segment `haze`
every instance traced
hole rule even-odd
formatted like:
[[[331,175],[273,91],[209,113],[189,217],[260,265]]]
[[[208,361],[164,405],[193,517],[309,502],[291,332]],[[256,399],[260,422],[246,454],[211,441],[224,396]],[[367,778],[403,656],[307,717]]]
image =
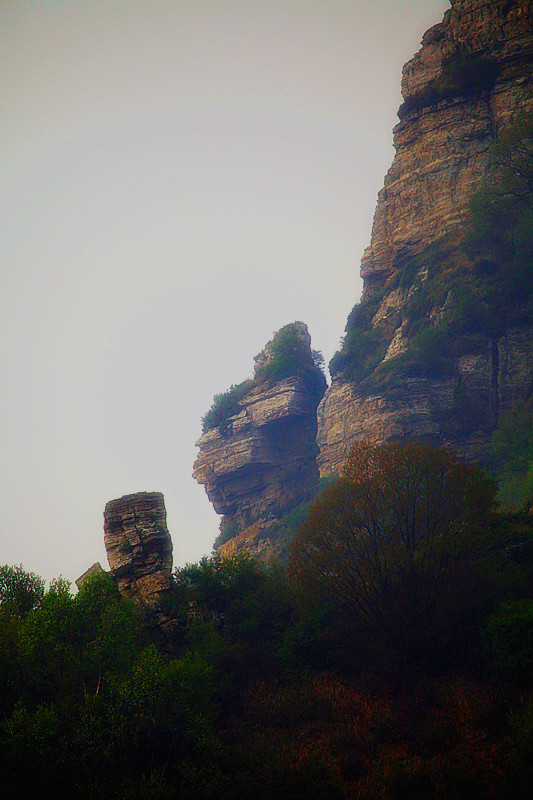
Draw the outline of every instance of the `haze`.
[[[251,375],[254,356],[280,327],[297,319],[307,322],[315,346],[329,360],[337,348],[348,313],[360,294],[359,261],[369,241],[377,194],[393,156],[392,132],[400,99],[401,66],[418,50],[422,32],[442,18],[448,0],[104,0],[8,0],[0,4],[0,97],[2,118],[0,239],[2,288],[0,563],[20,564],[48,579],[61,575],[73,581],[97,559],[107,568],[101,517],[106,501],[139,490],[164,492],[176,566],[210,553],[220,520],[191,476],[203,414],[216,394]]]

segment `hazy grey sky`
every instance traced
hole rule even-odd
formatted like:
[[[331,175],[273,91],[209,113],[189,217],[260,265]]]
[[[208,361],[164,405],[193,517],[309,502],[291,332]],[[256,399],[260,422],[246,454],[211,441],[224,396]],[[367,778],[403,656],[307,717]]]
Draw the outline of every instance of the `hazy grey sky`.
[[[251,375],[254,356],[280,326],[298,319],[307,322],[314,344],[329,360],[338,346],[348,312],[360,295],[359,261],[369,239],[377,193],[392,159],[392,130],[400,100],[401,65],[417,51],[423,31],[441,19],[448,0],[5,0],[0,3],[0,82],[1,434],[0,563],[19,563],[45,577],[76,578],[97,559],[107,568],[102,529],[104,503],[126,493],[155,490],[164,492],[176,566],[210,552],[220,521],[191,475],[202,416],[216,394]]]

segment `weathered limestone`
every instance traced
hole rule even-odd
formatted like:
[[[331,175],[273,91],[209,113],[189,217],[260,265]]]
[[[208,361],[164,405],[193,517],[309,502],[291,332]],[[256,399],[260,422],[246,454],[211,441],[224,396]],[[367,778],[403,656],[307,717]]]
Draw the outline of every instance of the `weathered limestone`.
[[[166,512],[163,494],[156,492],[139,492],[106,503],[104,514],[104,540],[111,571],[118,584],[119,591],[124,595],[140,598],[150,605],[157,606],[162,593],[169,587],[172,568],[172,543],[166,522]]]
[[[412,377],[398,383],[390,396],[378,395],[365,396],[349,383],[334,378],[318,409],[318,442],[320,449],[318,460],[321,474],[325,475],[332,471],[339,472],[350,449],[356,441],[365,440],[380,443],[397,440],[421,439],[439,444],[445,442],[451,445],[460,456],[470,461],[478,461],[482,458],[500,414],[525,398],[533,389],[533,332],[527,328],[514,328],[499,340],[496,348],[489,345],[483,353],[458,358],[456,373],[438,378]]]
[[[253,386],[239,402],[240,412],[230,418],[224,430],[215,428],[204,433],[197,443],[199,450],[193,473],[194,478],[203,485],[217,513],[224,515],[224,528],[232,530],[231,540],[218,551],[225,554],[241,546],[256,553],[263,553],[272,544],[266,530],[299,503],[313,496],[317,488],[319,476],[316,460],[318,449],[316,442],[316,409],[325,388],[325,381],[317,369],[311,376],[285,378],[275,383],[264,382]],[[256,359],[256,371],[269,359],[269,346]],[[300,325],[300,334],[310,351],[310,339],[306,326]]]
[[[460,94],[408,115],[394,129],[395,157],[378,197],[370,244],[362,259],[361,274],[365,281],[365,292],[373,291],[410,256],[465,221],[470,196],[478,188],[486,172],[487,152],[499,129],[532,104],[533,6],[530,0],[452,0],[452,7],[445,15],[442,23],[431,28],[423,37],[421,50],[403,68],[402,91],[405,99],[411,98],[441,73],[445,60],[460,49],[470,54],[480,53],[493,59],[498,68],[496,82],[492,89],[470,97]]]
[[[395,157],[378,197],[370,244],[361,262],[365,298],[373,296],[406,261],[448,233],[455,235],[467,221],[469,199],[487,175],[489,149],[500,129],[533,106],[533,0],[453,0],[442,22],[425,33],[420,51],[403,68],[402,90],[405,100],[414,97],[441,74],[447,58],[459,52],[483,56],[496,65],[494,85],[476,93],[462,92],[408,112],[394,130]],[[531,328],[524,326],[513,328],[479,354],[458,358],[453,371],[442,378],[401,377],[385,391],[368,396],[335,374],[318,410],[319,465],[322,474],[339,470],[351,446],[360,439],[382,442],[396,439],[417,438],[450,443],[460,455],[472,461],[481,458],[501,412],[528,395],[533,383],[533,356]],[[387,324],[392,335],[384,360],[390,360],[409,349],[409,337],[404,334],[405,318],[402,312],[409,300],[409,292],[398,289],[386,291],[371,326]]]
[[[533,393],[533,336],[525,318],[470,354],[449,356],[449,363],[430,377],[414,377],[425,373],[389,369],[387,382],[367,382],[365,389],[342,378],[340,368],[314,414],[321,395],[297,378],[254,386],[240,402],[240,412],[230,419],[226,430],[210,430],[197,442],[200,449],[194,472],[218,512],[224,515],[223,527],[232,533],[218,551],[226,555],[242,547],[264,556],[275,552],[275,526],[284,513],[313,494],[317,484],[315,429],[320,473],[339,472],[351,446],[360,439],[378,442],[418,438],[452,445],[460,456],[473,462],[482,458],[501,413]],[[403,67],[402,92],[407,103],[394,132],[395,158],[379,194],[370,244],[362,259],[363,300],[375,300],[371,324],[383,345],[382,363],[397,359],[411,348],[407,309],[413,290],[398,272],[428,246],[446,238],[454,253],[469,216],[469,200],[487,178],[490,148],[500,131],[533,106],[533,0],[453,0],[442,22],[424,34],[421,50]],[[466,63],[487,70],[475,89],[464,77],[450,82],[450,64]],[[419,319],[430,327],[445,316],[446,299],[431,308],[431,319]],[[418,265],[417,281],[427,281],[430,268]],[[258,359],[259,366],[269,359],[268,346]]]

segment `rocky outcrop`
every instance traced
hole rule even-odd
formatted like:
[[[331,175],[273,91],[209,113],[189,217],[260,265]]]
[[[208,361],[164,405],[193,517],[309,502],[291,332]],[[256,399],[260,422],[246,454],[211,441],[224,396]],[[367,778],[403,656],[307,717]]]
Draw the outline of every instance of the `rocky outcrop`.
[[[509,331],[494,346],[489,343],[481,353],[459,357],[454,372],[438,378],[410,377],[397,380],[393,388],[386,393],[366,395],[360,392],[351,383],[337,379],[333,381],[318,409],[318,440],[321,449],[318,461],[321,473],[339,472],[351,448],[356,441],[365,440],[380,444],[390,441],[421,439],[438,444],[449,443],[461,458],[473,462],[481,461],[500,415],[533,393],[533,334],[531,329],[520,327]]]
[[[413,349],[413,292],[422,293],[428,265],[417,263],[414,282],[400,279],[414,259],[448,237],[448,254],[444,269],[456,270],[453,252],[469,219],[469,199],[487,178],[491,147],[500,133],[533,106],[533,0],[453,0],[442,21],[424,35],[421,49],[403,69],[402,90],[405,101],[394,134],[395,157],[378,197],[370,244],[363,257],[360,271],[365,284],[361,303],[372,310],[365,328],[359,328],[365,342],[381,341],[383,349],[372,369],[381,373],[381,380],[372,381],[372,376],[354,368],[352,378],[344,368],[348,344],[332,361],[332,381],[318,409],[319,465],[322,474],[338,470],[351,446],[360,438],[376,442],[419,438],[452,445],[467,460],[481,459],[502,411],[531,394],[533,379],[532,331],[527,316],[478,342],[475,348],[461,345],[442,371],[428,369],[426,375],[400,368],[387,374],[383,365],[396,363]],[[435,331],[450,302],[450,292],[441,291],[442,300],[434,300],[426,321],[421,313],[421,323]]]
[[[273,530],[280,519],[299,503],[310,498],[316,493],[319,475],[316,460],[318,449],[316,442],[316,410],[325,388],[325,381],[319,370],[312,366],[310,339],[306,326],[300,323],[296,329],[311,367],[302,374],[290,376],[277,381],[257,379],[259,375],[272,356],[272,342],[256,358],[256,379],[238,403],[238,410],[224,424],[206,431],[197,443],[199,451],[193,474],[195,479],[205,486],[206,492],[216,511],[222,515],[220,553],[226,555],[242,547],[256,554],[270,555],[275,548]]]
[[[99,562],[94,562],[75,582],[78,590],[89,580],[96,576],[104,576],[107,574]]]
[[[378,197],[370,244],[362,259],[361,270],[366,292],[375,291],[411,255],[463,223],[467,216],[469,199],[486,175],[488,151],[498,131],[532,103],[533,6],[530,0],[451,0],[452,7],[444,16],[443,22],[430,29],[423,38],[421,50],[403,68],[402,91],[405,101],[403,118],[394,130],[395,157]],[[452,71],[453,63],[461,58],[465,67]]]
[[[533,394],[533,288],[517,292],[516,278],[530,270],[529,255],[517,269],[516,248],[509,239],[506,246],[487,255],[481,236],[477,253],[471,235],[471,196],[497,178],[491,160],[495,142],[504,142],[509,130],[533,108],[533,0],[453,0],[443,19],[423,36],[421,49],[404,68],[402,82],[403,101],[394,133],[395,157],[378,197],[370,244],[362,258],[363,296],[350,315],[342,348],[330,364],[332,382],[313,416],[321,394],[299,377],[245,386],[230,418],[202,435],[195,473],[219,513],[223,514],[221,553],[226,554],[240,547],[269,555],[275,548],[276,525],[285,513],[316,491],[318,462],[321,475],[339,472],[351,446],[360,439],[380,443],[414,438],[449,444],[466,460],[481,461],[501,414]],[[272,357],[270,345],[258,359],[259,368]],[[530,243],[522,241],[522,253],[533,251]]]
[[[141,492],[110,501],[106,504],[104,514],[104,540],[110,568],[122,595],[137,597],[153,607],[157,607],[163,593],[169,588],[172,568],[172,543],[166,522],[166,512],[163,494],[156,492]]]

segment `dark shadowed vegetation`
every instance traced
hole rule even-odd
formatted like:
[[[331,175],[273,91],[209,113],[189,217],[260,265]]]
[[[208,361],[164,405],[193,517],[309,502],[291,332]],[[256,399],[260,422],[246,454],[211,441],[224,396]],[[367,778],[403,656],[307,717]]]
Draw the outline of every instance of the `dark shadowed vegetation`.
[[[22,798],[36,792],[83,798],[197,798],[231,800],[278,797],[375,800],[485,798],[524,800],[530,796],[533,741],[533,519],[528,510],[503,515],[494,505],[495,486],[479,469],[459,463],[450,451],[421,445],[360,446],[353,451],[340,478],[331,480],[305,515],[294,537],[288,573],[280,564],[263,565],[244,552],[227,559],[213,557],[176,569],[163,609],[171,624],[160,631],[149,608],[119,596],[113,579],[93,575],[74,596],[62,578],[48,586],[21,567],[0,568],[0,786],[5,797]],[[494,444],[495,459],[513,451],[513,468],[525,468],[524,443]]]

